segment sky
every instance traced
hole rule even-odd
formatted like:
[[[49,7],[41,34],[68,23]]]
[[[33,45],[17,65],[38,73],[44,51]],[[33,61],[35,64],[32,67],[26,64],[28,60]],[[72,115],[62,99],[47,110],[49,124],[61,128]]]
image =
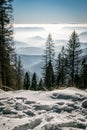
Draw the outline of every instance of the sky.
[[[13,4],[14,12],[14,23],[17,24],[82,24],[87,23],[87,0],[14,0]]]

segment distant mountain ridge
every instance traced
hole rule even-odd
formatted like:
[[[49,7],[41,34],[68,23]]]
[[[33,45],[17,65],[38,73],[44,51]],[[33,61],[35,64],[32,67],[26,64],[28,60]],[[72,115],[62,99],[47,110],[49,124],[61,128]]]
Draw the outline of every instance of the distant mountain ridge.
[[[79,30],[83,31],[83,30],[87,31],[87,27],[75,27],[77,26],[72,27],[66,26],[67,27],[63,27],[63,29],[68,30],[73,30],[71,31],[75,30]]]
[[[30,55],[40,55],[44,54],[44,49],[37,47],[23,47],[16,49],[17,54]]]
[[[15,26],[14,31],[43,31],[46,30],[42,27],[16,27]]]
[[[38,35],[37,36],[31,37],[31,39],[40,40],[44,40],[46,39]]]
[[[83,32],[78,35],[83,35],[87,36],[87,31]]]
[[[38,35],[36,36],[27,38],[27,42],[29,45],[30,46],[37,46],[35,47],[45,46],[46,39]]]
[[[26,42],[18,41],[14,41],[14,45],[16,49],[21,47],[25,47],[29,46]]]
[[[87,42],[87,31],[80,33],[79,36],[81,41]]]
[[[38,43],[38,46],[40,44],[40,46],[39,47],[33,46],[29,46],[31,45],[29,44],[22,42],[16,41],[15,44],[16,52],[17,54],[30,55],[43,55],[44,53],[45,45],[44,43],[44,47],[42,44],[42,47],[40,43]],[[54,50],[55,48],[55,53],[58,54],[61,50],[62,46],[66,46],[68,42],[67,40],[55,40],[54,43],[54,48],[55,46]],[[87,48],[87,43],[83,42],[85,43],[81,42],[80,41],[81,47],[82,49]],[[30,44],[32,45],[33,43]]]
[[[21,59],[25,73],[26,71],[30,71],[31,74],[35,72],[36,72],[39,77],[41,77],[42,69],[41,68],[43,65],[43,56],[41,55],[25,55],[19,54],[17,55],[21,57]]]
[[[43,55],[28,55],[18,54],[21,58],[23,66],[25,71],[30,71],[31,73],[36,72],[39,78],[40,76],[41,78],[42,70],[43,69],[41,69],[43,65]],[[83,57],[87,54],[87,44],[84,45],[86,45],[84,48],[83,46],[82,53],[82,57]],[[58,54],[60,52],[57,52],[57,56]],[[35,49],[36,49],[36,48],[35,47]]]

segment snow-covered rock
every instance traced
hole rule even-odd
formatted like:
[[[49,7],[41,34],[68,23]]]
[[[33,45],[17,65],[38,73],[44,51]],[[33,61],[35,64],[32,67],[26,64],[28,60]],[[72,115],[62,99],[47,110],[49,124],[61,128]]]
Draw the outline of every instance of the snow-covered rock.
[[[83,108],[87,108],[87,100],[86,100],[82,102],[82,106]]]
[[[68,88],[61,90],[50,91],[44,92],[46,91],[31,91],[27,90],[27,91],[22,90],[18,91],[13,91],[5,92],[1,90],[0,91],[0,130],[87,130],[87,92],[74,88]]]

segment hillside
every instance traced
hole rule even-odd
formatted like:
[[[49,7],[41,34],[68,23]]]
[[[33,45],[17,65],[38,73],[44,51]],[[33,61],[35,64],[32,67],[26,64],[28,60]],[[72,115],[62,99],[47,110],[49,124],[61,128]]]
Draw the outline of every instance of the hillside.
[[[0,91],[0,130],[87,130],[87,93],[86,91],[82,91],[78,89],[74,88],[66,88],[68,89],[61,90],[57,90],[48,92],[38,91],[23,91],[25,90],[15,91],[5,92],[1,90]]]
[[[40,55],[44,54],[44,49],[37,47],[22,47],[20,48],[19,48],[16,50],[17,54],[30,55]]]
[[[26,71],[30,71],[31,74],[35,72],[36,72],[39,77],[41,77],[42,71],[41,67],[43,66],[43,56],[41,55],[18,55],[22,58],[21,59],[25,73]]]

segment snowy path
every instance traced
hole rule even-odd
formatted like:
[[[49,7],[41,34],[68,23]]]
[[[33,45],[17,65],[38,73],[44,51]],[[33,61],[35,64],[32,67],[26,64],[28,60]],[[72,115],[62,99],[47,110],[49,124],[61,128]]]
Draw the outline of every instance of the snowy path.
[[[32,91],[22,91],[24,90],[16,91],[5,92],[1,90],[0,91],[0,130],[87,130],[87,92],[74,88],[66,88],[68,89],[61,90],[57,90],[49,92],[45,92],[39,91],[36,92]]]

